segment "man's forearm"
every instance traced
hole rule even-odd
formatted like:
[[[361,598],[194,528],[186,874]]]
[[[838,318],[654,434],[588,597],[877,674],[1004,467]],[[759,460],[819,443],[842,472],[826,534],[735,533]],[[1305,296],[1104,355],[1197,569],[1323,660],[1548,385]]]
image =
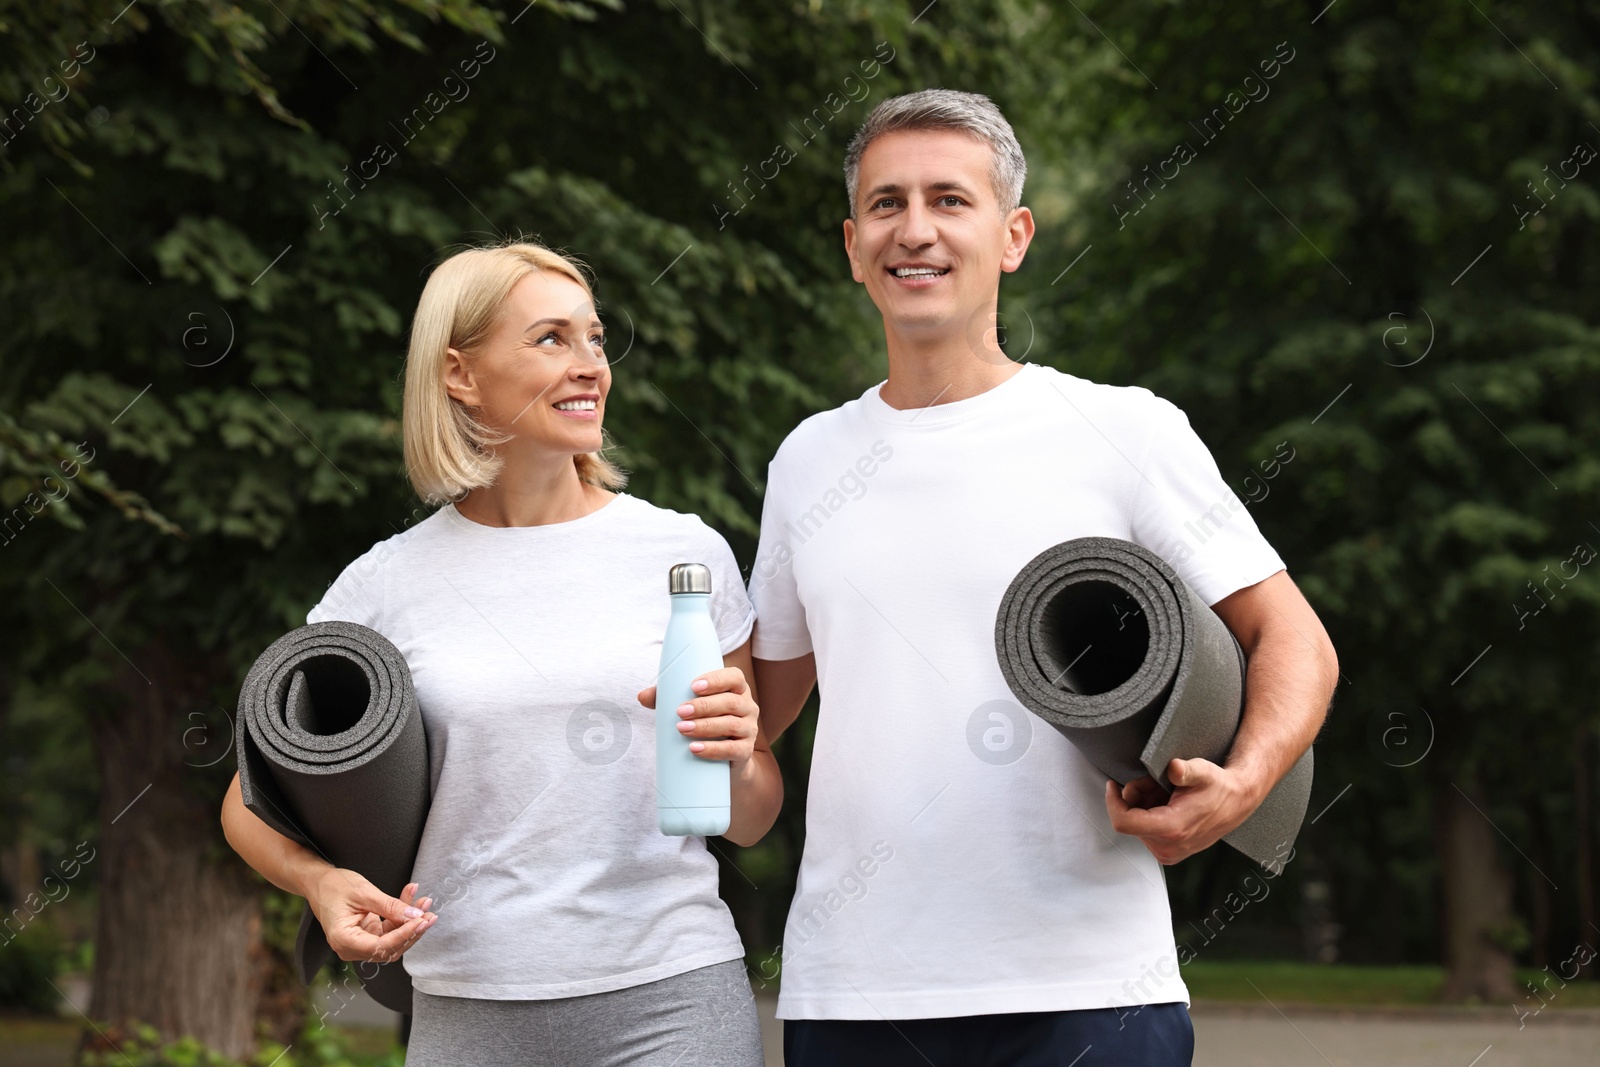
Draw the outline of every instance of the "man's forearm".
[[[1339,681],[1339,661],[1322,623],[1291,583],[1285,589],[1271,590],[1278,595],[1262,599],[1253,614],[1253,625],[1246,625],[1240,638],[1249,664],[1245,674],[1245,710],[1225,765],[1249,784],[1258,805],[1316,739]],[[1274,577],[1288,583],[1286,573]]]
[[[762,722],[767,739],[774,741],[795,722],[817,681],[815,654],[808,653],[804,656],[780,661],[757,659],[753,660],[753,671],[758,698],[762,706]]]
[[[1285,620],[1266,624],[1248,661],[1245,701],[1240,727],[1224,766],[1231,772],[1237,772],[1252,791],[1254,804],[1259,804],[1313,742],[1324,721],[1339,676],[1333,650],[1319,626],[1315,635],[1302,632]]]
[[[731,789],[731,815],[729,828],[722,836],[736,844],[747,847],[756,843],[768,832],[776,820],[783,800],[783,786],[779,769],[769,749],[760,745],[742,767],[734,768]]]

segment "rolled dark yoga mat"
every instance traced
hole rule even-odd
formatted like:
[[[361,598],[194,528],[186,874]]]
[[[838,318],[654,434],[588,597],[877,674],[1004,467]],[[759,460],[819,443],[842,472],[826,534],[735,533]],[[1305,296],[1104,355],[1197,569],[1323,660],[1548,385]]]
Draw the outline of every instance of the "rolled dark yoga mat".
[[[1221,765],[1231,746],[1242,715],[1246,662],[1242,649],[1220,617],[1198,598],[1164,561],[1139,545],[1113,538],[1089,537],[1064,542],[1042,552],[1021,569],[1002,598],[995,625],[996,651],[1004,678],[1019,702],[1070,739],[1093,765],[1120,784],[1148,775],[1171,792],[1165,769],[1172,758],[1203,758]],[[1272,871],[1282,871],[1304,818],[1312,784],[1313,758],[1309,748],[1249,818],[1223,840]]]
[[[306,625],[277,639],[258,658],[243,681],[238,706],[237,753],[243,804],[277,831],[313,849],[336,866],[358,871],[382,891],[398,896],[409,881],[431,798],[426,740],[409,670],[399,650],[378,632],[358,624],[336,621]],[[413,989],[402,958],[389,964],[358,962],[354,968],[372,999],[393,1010],[410,1013]],[[305,985],[334,954],[308,904],[296,940],[296,964]]]

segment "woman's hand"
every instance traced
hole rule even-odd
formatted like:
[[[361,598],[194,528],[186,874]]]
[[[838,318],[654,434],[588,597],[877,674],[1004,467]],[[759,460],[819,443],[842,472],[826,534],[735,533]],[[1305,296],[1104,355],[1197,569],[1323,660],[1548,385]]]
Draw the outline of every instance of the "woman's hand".
[[[730,761],[736,776],[752,756],[758,731],[759,710],[743,671],[737,667],[723,667],[698,676],[690,685],[697,695],[678,709],[680,732],[690,739],[690,751],[705,759]],[[638,698],[643,705],[653,709],[656,701],[656,686],[640,691]]]
[[[752,638],[747,638],[744,643],[724,656],[724,667],[698,675],[691,684],[694,695],[679,712],[679,728],[690,740],[690,750],[700,758],[731,761],[731,821],[722,837],[745,848],[758,842],[773,825],[782,801],[782,779],[768,742],[759,724],[759,709],[751,679],[755,673],[751,652]],[[638,699],[645,707],[656,708],[657,687],[652,686],[639,692]]]
[[[322,927],[329,945],[341,960],[387,963],[398,959],[437,919],[437,914],[425,910],[432,904],[431,898],[413,899],[419,885],[408,883],[399,899],[384,893],[358,872],[330,866],[318,873],[307,886],[306,899]]]

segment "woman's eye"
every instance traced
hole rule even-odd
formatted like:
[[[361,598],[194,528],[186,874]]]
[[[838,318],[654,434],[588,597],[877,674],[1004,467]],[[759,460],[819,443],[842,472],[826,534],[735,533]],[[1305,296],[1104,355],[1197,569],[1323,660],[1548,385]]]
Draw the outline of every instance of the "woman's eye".
[[[536,344],[543,344],[549,340],[560,341],[559,333],[552,331],[542,336],[536,341]]]
[[[605,334],[599,334],[590,338],[590,343],[596,347],[604,347],[607,339]]]

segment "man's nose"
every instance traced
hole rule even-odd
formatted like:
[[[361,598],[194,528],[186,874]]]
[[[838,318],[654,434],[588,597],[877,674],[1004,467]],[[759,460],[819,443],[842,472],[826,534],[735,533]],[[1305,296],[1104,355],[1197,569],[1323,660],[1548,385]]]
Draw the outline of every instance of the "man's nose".
[[[912,202],[907,208],[903,215],[898,237],[900,244],[913,248],[922,248],[937,241],[937,231],[930,213],[922,205]]]

